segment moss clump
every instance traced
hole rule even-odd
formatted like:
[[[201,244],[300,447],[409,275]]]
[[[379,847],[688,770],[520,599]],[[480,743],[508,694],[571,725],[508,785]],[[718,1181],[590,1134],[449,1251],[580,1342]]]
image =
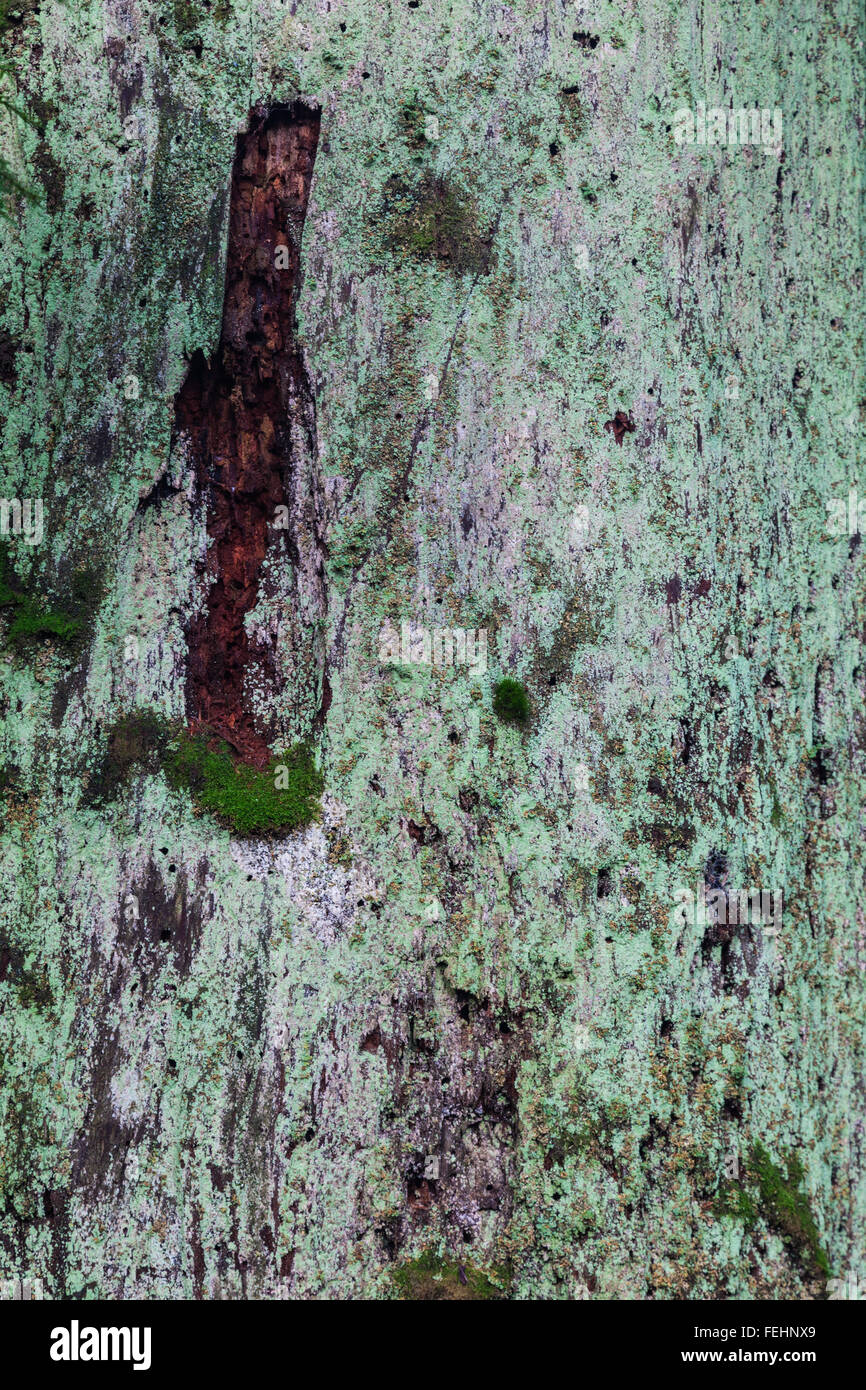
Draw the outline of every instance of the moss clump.
[[[747,1230],[755,1225],[758,1214],[757,1209],[749,1193],[736,1182],[724,1181],[721,1185],[715,1199],[714,1208],[716,1215],[720,1218],[726,1217],[743,1222]]]
[[[392,1276],[394,1285],[401,1299],[411,1301],[461,1301],[500,1300],[506,1297],[507,1280],[501,1271],[493,1270],[490,1277],[473,1266],[445,1260],[426,1251],[419,1257],[403,1264]]]
[[[493,704],[494,711],[501,720],[511,723],[524,724],[528,722],[531,709],[529,696],[524,686],[518,681],[511,678],[504,678],[494,687]]]
[[[240,762],[226,743],[207,730],[193,735],[149,709],[126,715],[110,730],[105,757],[89,788],[87,798],[91,805],[114,799],[133,768],[154,773],[162,771],[171,787],[187,791],[198,810],[212,815],[240,835],[293,830],[310,823],[318,817],[322,780],[308,748],[302,744],[274,759],[266,770]]]
[[[282,830],[292,830],[310,824],[318,815],[322,781],[309,749],[301,745],[275,759],[265,771],[237,761],[225,743],[204,735],[183,735],[169,751],[163,769],[170,784],[188,789],[196,805],[242,835]]]
[[[795,1154],[787,1158],[787,1176],[774,1164],[761,1144],[756,1142],[751,1153],[750,1171],[757,1183],[760,1195],[760,1209],[768,1223],[781,1234],[789,1248],[814,1275],[830,1276],[830,1268],[828,1258],[821,1247],[819,1233],[806,1196],[800,1190],[804,1175],[801,1162]]]
[[[80,620],[64,610],[45,608],[39,602],[28,597],[20,597],[16,605],[15,615],[7,633],[7,642],[18,645],[29,639],[39,640],[53,637],[65,642],[70,642],[79,635],[82,625]]]
[[[50,599],[23,592],[17,580],[5,546],[0,545],[0,608],[12,609],[12,619],[6,634],[6,644],[21,647],[29,642],[53,638],[69,645],[74,645],[86,631],[102,599],[103,591],[101,581],[96,571],[86,567],[75,571],[69,579],[66,588],[69,596],[65,605],[61,606]]]
[[[386,185],[383,208],[391,245],[419,259],[438,262],[458,273],[478,274],[486,267],[488,247],[479,229],[474,209],[464,195],[446,178],[425,175],[413,186],[394,177]]]
[[[753,1147],[739,1182],[723,1180],[712,1203],[716,1216],[742,1221],[748,1231],[761,1218],[783,1238],[790,1251],[813,1277],[829,1277],[830,1269],[807,1198],[800,1190],[804,1176],[802,1165],[797,1157],[792,1155],[787,1158],[787,1177],[772,1161],[759,1141]]]

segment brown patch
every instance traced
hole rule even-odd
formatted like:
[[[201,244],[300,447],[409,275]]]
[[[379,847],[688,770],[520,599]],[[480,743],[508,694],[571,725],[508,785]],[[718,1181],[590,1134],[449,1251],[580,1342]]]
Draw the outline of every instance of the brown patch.
[[[666,584],[666,599],[669,607],[678,603],[682,594],[682,581],[678,575],[674,575]]]
[[[207,503],[209,585],[204,610],[190,629],[187,698],[188,716],[213,728],[249,762],[266,766],[274,729],[250,711],[250,691],[275,693],[280,685],[275,649],[250,640],[244,621],[258,601],[263,562],[269,552],[286,546],[296,583],[306,578],[320,592],[321,567],[298,552],[315,530],[315,500],[298,494],[301,473],[292,439],[294,431],[311,435],[311,393],[294,331],[301,240],[320,128],[320,113],[299,103],[253,112],[248,132],[238,137],[232,182],[225,298],[220,341],[212,365],[197,351],[176,402],[175,430],[190,440],[199,490]]]
[[[407,830],[410,837],[415,843],[422,846],[431,844],[440,838],[441,834],[438,827],[432,823],[419,824],[408,818],[407,823]]]
[[[636,427],[629,413],[618,409],[612,420],[605,422],[604,429],[613,433],[616,444],[621,446],[626,433],[633,433]]]

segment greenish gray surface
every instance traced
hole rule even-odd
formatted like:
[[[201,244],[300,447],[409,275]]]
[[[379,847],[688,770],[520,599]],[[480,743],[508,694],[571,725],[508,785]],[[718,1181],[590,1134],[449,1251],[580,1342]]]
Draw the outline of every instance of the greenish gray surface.
[[[84,577],[83,635],[71,644],[46,636],[0,650],[4,819],[0,943],[0,1274],[42,1278],[47,1296],[336,1298],[462,1295],[452,1266],[467,1263],[476,1295],[523,1298],[816,1298],[865,1265],[863,781],[866,740],[862,547],[858,536],[827,534],[827,502],[860,485],[864,418],[862,240],[863,11],[858,3],[634,4],[307,2],[29,0],[2,38],[7,91],[36,124],[0,109],[0,149],[36,201],[12,200],[0,232],[2,495],[45,499],[42,544],[8,538],[17,584],[63,610],[75,572]],[[322,105],[322,130],[304,236],[299,329],[316,404],[315,458],[328,552],[324,641],[333,700],[314,752],[324,780],[321,822],[284,838],[244,841],[202,814],[158,773],[138,772],[106,803],[86,795],[112,725],[136,708],[184,717],[185,626],[201,597],[193,568],[207,541],[184,455],[169,452],[173,405],[190,354],[219,340],[232,149],[252,105],[301,96]],[[675,904],[724,854],[730,885],[783,892],[781,930],[736,932],[724,946]],[[381,663],[381,627],[403,621],[488,632],[487,671]],[[673,113],[698,104],[782,109],[783,149],[676,145]],[[303,677],[286,649],[285,741],[308,736]],[[533,706],[526,726],[496,719],[492,691],[506,675],[524,683]],[[270,632],[289,625],[279,582],[254,616]],[[428,190],[439,189],[449,246],[430,244]],[[622,409],[636,425],[618,444],[604,425]]]

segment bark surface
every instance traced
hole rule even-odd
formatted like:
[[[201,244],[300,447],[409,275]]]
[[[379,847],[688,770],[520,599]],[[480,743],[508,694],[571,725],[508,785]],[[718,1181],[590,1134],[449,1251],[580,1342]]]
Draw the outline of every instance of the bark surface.
[[[0,595],[0,1072],[0,1275],[41,1278],[47,1295],[164,1298],[818,1298],[865,1272],[863,785],[866,744],[861,478],[864,427],[862,238],[863,16],[860,4],[607,3],[323,0],[28,0],[6,18],[4,90],[33,124],[0,107],[2,156],[33,199],[6,190],[0,234],[0,494],[44,503],[39,543],[9,522]],[[260,769],[306,740],[325,779],[319,818],[290,834],[244,837],[200,810],[147,741],[165,727],[203,726]],[[781,111],[781,143],[677,142],[678,111]],[[494,692],[509,677],[527,692],[527,719],[500,718]]]

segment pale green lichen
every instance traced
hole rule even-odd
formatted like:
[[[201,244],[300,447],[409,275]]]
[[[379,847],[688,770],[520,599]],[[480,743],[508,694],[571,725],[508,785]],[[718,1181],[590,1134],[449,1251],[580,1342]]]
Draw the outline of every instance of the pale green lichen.
[[[422,1273],[438,1287],[510,1264],[512,1297],[808,1299],[851,1265],[866,1225],[856,1128],[862,1117],[861,787],[863,780],[862,552],[852,537],[826,535],[827,502],[856,483],[864,419],[858,131],[861,13],[846,0],[793,27],[778,0],[713,11],[600,5],[576,25],[572,11],[425,1],[414,9],[151,2],[120,22],[110,9],[42,1],[2,39],[21,102],[38,126],[3,115],[3,157],[39,199],[4,198],[13,223],[0,225],[0,492],[46,500],[46,539],[6,586],[67,614],[73,570],[103,565],[105,591],[72,644],[34,636],[1,651],[4,944],[0,1228],[8,1250],[57,1297],[393,1297],[393,1273],[421,1249],[445,1263]],[[112,728],[136,708],[183,724],[188,626],[201,604],[206,536],[186,458],[171,449],[172,405],[192,352],[215,350],[223,306],[227,193],[237,134],[254,104],[303,94],[325,113],[303,243],[298,329],[316,403],[302,448],[315,456],[330,705],[315,732],[323,815],[301,834],[237,836],[144,758],[101,799],[94,793]],[[283,680],[273,707],[286,748],[304,735],[306,665],[286,630],[311,631],[322,609],[292,586],[288,555],[255,609]],[[677,914],[676,889],[695,889],[719,846],[726,850],[730,886],[784,887],[786,909],[775,941],[756,926],[717,940]],[[489,671],[382,666],[377,637],[386,616],[437,627],[490,628]],[[784,161],[766,151],[674,144],[673,113],[697,102],[784,107]],[[491,690],[501,672],[518,672],[533,709],[519,732],[499,724]],[[746,1174],[757,1137],[779,1171],[726,1190],[719,1176],[732,1146]],[[605,424],[623,409],[637,424],[618,446]]]

